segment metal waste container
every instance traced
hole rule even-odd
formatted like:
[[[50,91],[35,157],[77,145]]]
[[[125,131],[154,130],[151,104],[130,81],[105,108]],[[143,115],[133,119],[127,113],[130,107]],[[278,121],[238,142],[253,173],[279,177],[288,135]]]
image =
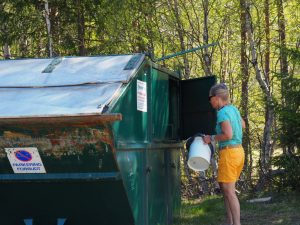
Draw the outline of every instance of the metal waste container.
[[[7,225],[133,225],[155,225],[170,224],[180,207],[180,151],[183,147],[182,140],[197,132],[213,133],[215,113],[208,103],[208,91],[215,81],[215,77],[211,77],[182,81],[176,73],[161,67],[149,60],[142,54],[88,57],[66,57],[47,59],[0,60],[0,194],[2,202],[0,210],[0,225]]]

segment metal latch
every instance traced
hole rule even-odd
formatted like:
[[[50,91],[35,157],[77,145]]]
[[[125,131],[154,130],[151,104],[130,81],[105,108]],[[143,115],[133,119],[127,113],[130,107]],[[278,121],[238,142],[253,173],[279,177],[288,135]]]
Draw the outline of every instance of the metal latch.
[[[142,55],[143,54],[136,54],[132,56],[126,65],[123,70],[131,70],[135,68],[140,59]]]
[[[64,57],[57,57],[55,58],[51,61],[51,63],[41,72],[44,73],[50,73],[54,70],[56,66],[62,62],[63,58]]]

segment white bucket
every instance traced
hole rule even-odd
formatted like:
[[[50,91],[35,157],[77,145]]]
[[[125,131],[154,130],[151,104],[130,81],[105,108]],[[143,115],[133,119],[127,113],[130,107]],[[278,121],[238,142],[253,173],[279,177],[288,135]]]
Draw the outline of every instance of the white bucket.
[[[188,161],[188,165],[192,170],[197,171],[204,171],[209,168],[211,156],[211,151],[208,145],[209,144],[204,143],[202,137],[195,137],[195,138],[191,145],[190,145]]]

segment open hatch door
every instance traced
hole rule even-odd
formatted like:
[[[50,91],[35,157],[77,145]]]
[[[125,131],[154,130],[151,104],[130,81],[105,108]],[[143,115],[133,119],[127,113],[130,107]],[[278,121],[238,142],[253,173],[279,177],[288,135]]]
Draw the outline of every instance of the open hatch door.
[[[181,92],[180,101],[180,137],[182,141],[192,136],[197,133],[210,134],[215,134],[216,116],[216,112],[211,106],[208,99],[209,95],[209,91],[212,86],[216,83],[216,76],[210,76],[208,77],[198,78],[194,79],[184,80],[180,81],[180,86]]]

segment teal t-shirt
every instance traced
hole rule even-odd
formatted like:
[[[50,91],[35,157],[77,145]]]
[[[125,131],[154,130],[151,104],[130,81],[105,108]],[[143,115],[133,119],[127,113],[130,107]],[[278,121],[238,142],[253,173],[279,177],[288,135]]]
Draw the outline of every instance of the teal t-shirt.
[[[221,123],[224,121],[229,121],[231,125],[232,129],[232,139],[230,140],[224,141],[220,141],[219,144],[220,147],[224,147],[230,145],[242,144],[242,134],[243,136],[242,129],[242,122],[239,110],[234,106],[232,105],[227,105],[217,111],[217,120],[216,131],[217,135],[222,133],[221,127]]]

